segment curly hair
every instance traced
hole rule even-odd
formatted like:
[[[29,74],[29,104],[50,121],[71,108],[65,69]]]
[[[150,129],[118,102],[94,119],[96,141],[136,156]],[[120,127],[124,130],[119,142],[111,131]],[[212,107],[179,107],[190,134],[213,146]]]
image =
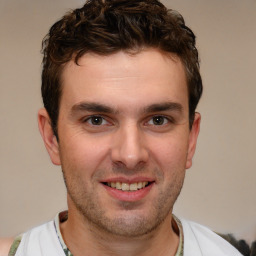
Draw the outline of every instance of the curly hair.
[[[136,54],[145,48],[156,48],[163,52],[175,54],[180,58],[184,66],[187,80],[189,99],[189,122],[191,128],[194,118],[195,110],[202,93],[202,81],[199,70],[199,63],[198,52],[195,46],[195,36],[191,29],[186,26],[183,17],[175,11],[168,9],[161,3],[157,0],[135,0],[131,1],[123,0],[88,0],[82,8],[76,9],[66,14],[50,28],[49,32],[44,39],[42,43],[43,63],[41,91],[44,105],[50,117],[53,130],[57,136],[57,124],[61,94],[62,90],[61,85],[61,76],[63,68],[67,62],[73,59],[78,66],[78,59],[86,53],[91,52],[101,55],[109,55],[119,51],[123,51]]]

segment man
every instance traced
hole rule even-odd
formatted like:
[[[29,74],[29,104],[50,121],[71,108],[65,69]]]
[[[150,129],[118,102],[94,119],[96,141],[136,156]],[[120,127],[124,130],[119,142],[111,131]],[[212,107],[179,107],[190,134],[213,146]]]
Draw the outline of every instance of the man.
[[[67,14],[52,26],[43,43],[42,95],[45,108],[41,109],[38,114],[39,129],[53,164],[61,165],[67,190],[68,211],[60,213],[55,220],[27,232],[16,238],[8,254],[17,256],[62,255],[86,256],[91,255],[208,255],[240,255],[233,247],[217,235],[201,225],[178,219],[172,214],[173,206],[181,190],[185,175],[185,170],[191,167],[200,125],[200,114],[194,111],[203,92],[194,33],[184,23],[183,19],[178,13],[166,9],[158,0],[90,0],[83,7]]]

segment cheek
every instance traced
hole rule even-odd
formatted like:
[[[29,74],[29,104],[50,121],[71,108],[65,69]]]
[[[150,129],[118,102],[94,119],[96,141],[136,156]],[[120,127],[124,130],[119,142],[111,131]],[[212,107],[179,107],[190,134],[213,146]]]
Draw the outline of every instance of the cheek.
[[[100,144],[98,138],[89,138],[85,136],[74,136],[69,138],[69,140],[66,140],[60,143],[60,150],[61,162],[64,169],[65,167],[65,172],[70,172],[70,171],[78,173],[81,172],[85,176],[92,176],[95,170],[97,170],[102,163],[106,157],[108,153],[108,149],[107,144],[103,139]]]
[[[168,170],[172,169],[176,170],[178,168],[185,168],[187,156],[188,147],[188,143],[183,137],[183,141],[181,138],[175,137],[175,139],[169,138],[162,139],[161,141],[152,141],[151,147],[151,153],[153,157],[159,166],[164,170]]]

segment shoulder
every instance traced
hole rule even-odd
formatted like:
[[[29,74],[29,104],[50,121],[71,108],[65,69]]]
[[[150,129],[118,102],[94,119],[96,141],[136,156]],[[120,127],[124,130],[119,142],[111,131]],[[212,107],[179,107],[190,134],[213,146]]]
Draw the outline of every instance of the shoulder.
[[[184,236],[184,255],[186,255],[186,251],[192,251],[196,250],[201,253],[197,255],[203,255],[212,256],[218,255],[221,256],[241,256],[241,254],[231,245],[225,240],[205,226],[189,221],[185,220],[181,220],[183,228]]]
[[[14,240],[14,238],[0,238],[0,256],[8,256],[9,251]]]
[[[60,243],[58,236],[56,232],[55,226],[53,221],[51,221],[46,223],[39,226],[33,228],[22,234],[22,236],[19,242],[18,247],[15,246],[14,252],[17,252],[17,255],[39,255],[38,252],[40,252],[40,255],[63,255],[63,249]],[[12,253],[12,247],[11,250],[11,254],[9,255],[14,255],[16,254]]]
[[[35,240],[39,237],[43,236],[44,240],[47,235],[53,233],[51,232],[54,228],[53,222],[49,222],[37,227],[35,227],[28,231],[24,233],[19,235],[15,238],[0,238],[0,256],[6,256],[10,255],[12,256],[16,254],[20,248],[24,246],[24,242],[27,243],[35,243]],[[23,243],[23,246],[20,245]]]

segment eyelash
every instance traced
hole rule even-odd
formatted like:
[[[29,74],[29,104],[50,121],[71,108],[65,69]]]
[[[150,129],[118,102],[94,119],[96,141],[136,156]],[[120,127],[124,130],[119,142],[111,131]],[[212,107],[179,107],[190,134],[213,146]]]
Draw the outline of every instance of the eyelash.
[[[99,115],[94,115],[90,116],[83,120],[83,123],[90,123],[90,125],[95,126],[100,126],[105,124],[100,123],[99,125],[95,124],[92,123],[92,119],[94,118],[97,119],[95,118],[101,119],[102,122],[106,122],[107,123],[108,121],[103,116]]]
[[[164,116],[165,115],[153,115],[155,116],[150,116],[147,120],[145,124],[147,125],[158,126],[163,126],[169,123],[174,123],[174,122],[173,118]],[[104,117],[100,115],[92,115],[83,120],[83,123],[88,123],[92,126],[100,126],[105,125],[110,122]],[[152,123],[154,122],[154,118],[158,118],[163,119],[163,123],[158,124]],[[99,124],[93,124],[92,120],[93,118],[98,119],[96,118],[101,119]],[[157,121],[156,119],[155,121]]]
[[[170,118],[165,117],[167,116],[160,115],[156,115],[152,117],[151,117],[148,122],[148,123],[152,121],[152,123],[149,125],[162,126],[170,122]],[[160,121],[160,124],[157,124],[153,122],[155,121],[157,122]]]

